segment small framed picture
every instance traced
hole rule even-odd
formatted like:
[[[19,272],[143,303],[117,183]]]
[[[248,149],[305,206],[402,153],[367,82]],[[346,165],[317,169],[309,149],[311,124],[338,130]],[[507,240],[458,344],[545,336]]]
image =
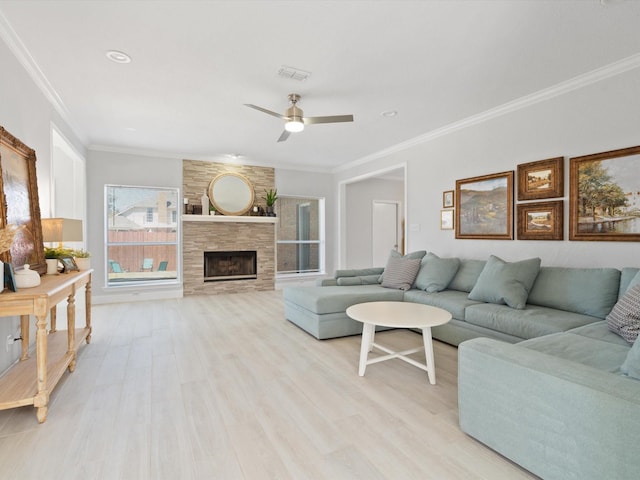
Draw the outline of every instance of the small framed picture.
[[[443,208],[452,208],[455,206],[454,203],[454,191],[452,190],[450,191],[444,191],[443,194]]]
[[[454,230],[454,210],[441,210],[440,227],[441,230]]]
[[[6,288],[12,292],[16,292],[17,288],[15,280],[13,267],[11,263],[5,262],[4,265],[4,283]]]
[[[558,201],[526,203],[517,205],[517,235],[519,240],[563,240],[564,235],[563,222],[563,200]]]
[[[63,266],[63,273],[68,273],[72,271],[79,271],[79,269],[74,260],[72,257],[62,257],[59,259]]]
[[[530,200],[561,197],[564,195],[564,157],[557,157],[549,159],[521,164],[517,166],[518,182],[518,200]]]

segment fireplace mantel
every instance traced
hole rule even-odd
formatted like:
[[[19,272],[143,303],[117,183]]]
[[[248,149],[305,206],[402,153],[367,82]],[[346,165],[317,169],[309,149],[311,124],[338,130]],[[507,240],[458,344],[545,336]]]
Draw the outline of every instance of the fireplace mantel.
[[[216,215],[193,215],[185,214],[181,216],[183,222],[205,222],[250,223],[278,223],[278,217],[256,216],[238,216]]]

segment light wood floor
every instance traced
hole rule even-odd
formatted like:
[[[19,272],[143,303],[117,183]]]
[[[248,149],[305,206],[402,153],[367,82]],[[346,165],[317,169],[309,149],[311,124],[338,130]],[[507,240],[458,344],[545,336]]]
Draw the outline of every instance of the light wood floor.
[[[97,306],[93,308],[94,330],[92,343],[82,348],[75,373],[65,375],[54,394],[46,423],[38,425],[33,406],[0,412],[0,478],[5,479],[288,479],[520,479],[534,477],[461,432],[457,423],[456,348],[435,342],[437,385],[429,386],[425,372],[398,360],[368,366],[365,377],[357,376],[360,337],[318,341],[284,319],[280,291],[245,294],[189,297],[184,299]],[[396,348],[420,345],[421,336],[403,330],[377,334],[376,340]]]

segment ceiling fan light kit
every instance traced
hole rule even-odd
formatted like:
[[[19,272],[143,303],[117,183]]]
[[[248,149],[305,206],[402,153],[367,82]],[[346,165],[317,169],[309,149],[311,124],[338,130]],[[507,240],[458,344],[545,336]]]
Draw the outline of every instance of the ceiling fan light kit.
[[[324,116],[320,117],[304,117],[303,110],[297,107],[297,103],[300,99],[300,95],[293,93],[288,95],[291,105],[286,111],[284,115],[279,114],[270,110],[251,104],[244,104],[246,106],[278,118],[285,120],[284,131],[277,141],[280,142],[287,140],[289,133],[297,133],[303,131],[305,125],[320,123],[330,123],[353,122],[353,115]]]

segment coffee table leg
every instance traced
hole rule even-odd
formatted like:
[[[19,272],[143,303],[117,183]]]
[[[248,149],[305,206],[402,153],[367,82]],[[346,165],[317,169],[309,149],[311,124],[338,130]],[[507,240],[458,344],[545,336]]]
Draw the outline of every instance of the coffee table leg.
[[[372,348],[374,338],[375,330],[375,325],[366,323],[363,326],[363,330],[361,342],[361,347],[359,365],[359,376],[364,376],[365,371],[367,363],[368,353]]]
[[[425,351],[426,364],[429,382],[433,385],[436,383],[434,356],[432,340],[431,331],[431,327],[422,328],[422,332],[423,340]]]

